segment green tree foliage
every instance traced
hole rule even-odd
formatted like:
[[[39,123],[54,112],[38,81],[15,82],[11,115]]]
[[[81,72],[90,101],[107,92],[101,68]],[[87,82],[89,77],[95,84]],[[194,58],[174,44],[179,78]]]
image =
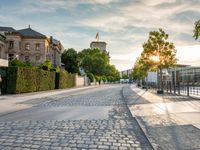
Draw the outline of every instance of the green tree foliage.
[[[149,33],[149,37],[147,41],[143,45],[143,51],[141,54],[140,58],[138,58],[134,66],[133,74],[133,78],[136,79],[144,79],[144,78],[147,74],[148,71],[153,69],[154,70],[160,70],[163,68],[168,68],[175,65],[177,61],[176,57],[176,50],[174,45],[172,42],[168,42],[168,34],[167,34],[161,29],[158,30],[160,31],[152,31]],[[157,60],[155,59],[153,58],[157,58]]]
[[[49,70],[53,71],[56,71],[56,69],[54,69],[51,61],[50,60],[46,60],[43,64],[39,65],[39,69],[44,69],[42,70],[51,71]]]
[[[122,79],[128,79],[129,78],[128,75],[124,74],[122,77]]]
[[[80,52],[79,53],[79,63],[81,68],[84,69],[85,73],[89,76],[90,79],[91,75],[89,74],[91,74],[95,77],[96,81],[102,80],[105,81],[111,81],[109,80],[112,76],[112,80],[120,80],[119,73],[115,67],[115,66],[110,64],[109,59],[110,58],[108,53],[104,51],[102,51],[98,49],[85,49]]]
[[[144,64],[143,60],[144,61],[143,59],[142,61],[142,57],[140,58],[138,58],[135,63],[134,66],[132,76],[133,76],[133,80],[141,80],[145,78],[147,74],[148,70],[149,69],[147,64]]]
[[[112,65],[109,64],[106,68],[106,77],[109,82],[119,81],[120,80],[120,76],[119,71],[114,67],[116,66]]]
[[[199,20],[195,22],[195,26],[193,31],[194,35],[193,36],[195,39],[196,41],[200,36],[200,20]]]
[[[32,67],[32,64],[29,62],[23,62],[19,60],[15,59],[14,59],[10,61],[9,62],[9,66],[12,67],[10,66],[15,67]]]
[[[64,65],[66,71],[70,73],[77,73],[79,72],[78,61],[78,55],[76,51],[72,48],[69,49],[64,51],[61,57],[61,61]]]
[[[86,74],[91,73],[95,76],[101,76],[105,75],[106,71],[106,68],[109,63],[109,56],[104,52],[98,49],[85,49],[80,52],[79,51],[79,55],[80,67],[83,68],[86,73]]]
[[[90,80],[90,82],[93,82],[95,78],[93,74],[91,73],[87,73],[87,76]]]

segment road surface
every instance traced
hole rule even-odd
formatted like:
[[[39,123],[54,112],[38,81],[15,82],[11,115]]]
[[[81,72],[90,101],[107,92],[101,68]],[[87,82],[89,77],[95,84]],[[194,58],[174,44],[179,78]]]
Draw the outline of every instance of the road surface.
[[[7,113],[0,116],[0,149],[51,149],[55,150],[64,149],[129,149],[138,150],[142,149],[151,150],[152,148],[150,144],[137,122],[132,116],[126,104],[122,94],[123,85],[109,85],[107,86],[102,86],[90,89],[76,91],[69,93],[63,92],[59,94],[23,101],[19,101],[20,105],[28,105],[32,107],[25,107],[16,111]]]

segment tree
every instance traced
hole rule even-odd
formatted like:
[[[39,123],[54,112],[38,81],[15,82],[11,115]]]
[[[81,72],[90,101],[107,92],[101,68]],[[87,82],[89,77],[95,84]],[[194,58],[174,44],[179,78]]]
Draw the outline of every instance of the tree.
[[[168,34],[167,34],[161,29],[158,30],[160,31],[152,31],[149,33],[149,37],[147,41],[143,45],[143,52],[142,52],[140,57],[139,60],[136,61],[135,68],[136,66],[135,71],[134,73],[137,78],[140,74],[147,75],[147,72],[152,69],[157,70],[159,70],[160,74],[160,77],[162,77],[162,69],[164,68],[168,68],[175,65],[177,61],[176,57],[176,50],[174,45],[172,42],[168,42]],[[160,78],[160,82],[162,85],[162,78]],[[161,91],[162,89],[163,88],[161,84]]]
[[[93,82],[95,78],[93,74],[92,73],[88,73],[87,76],[90,80],[90,82]]]
[[[196,41],[200,36],[200,20],[199,20],[195,22],[195,26],[193,31],[194,35],[193,36],[195,39]]]
[[[80,67],[83,68],[86,73],[86,74],[91,73],[95,76],[101,76],[105,75],[106,69],[106,67],[109,63],[109,59],[108,55],[104,52],[98,49],[85,49],[78,53],[79,57]]]
[[[95,77],[96,81],[102,80],[105,81],[112,78],[114,81],[119,80],[119,73],[115,67],[115,66],[110,64],[109,58],[110,58],[108,53],[99,49],[95,48],[96,49],[85,49],[78,53],[79,62],[80,66],[91,79],[91,74]]]
[[[61,61],[64,65],[65,69],[66,70],[70,73],[79,73],[78,60],[78,53],[72,48],[69,49],[64,51],[61,57]]]
[[[150,64],[149,64],[147,60],[142,57],[142,54],[141,57],[137,59],[134,65],[133,72],[132,74],[133,80],[143,80],[147,75],[147,73],[149,69]]]

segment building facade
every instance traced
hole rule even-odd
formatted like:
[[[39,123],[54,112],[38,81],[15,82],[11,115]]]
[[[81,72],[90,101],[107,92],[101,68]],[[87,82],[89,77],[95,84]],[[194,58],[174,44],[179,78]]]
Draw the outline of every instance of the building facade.
[[[120,71],[120,78],[123,78],[123,76],[126,76],[130,79],[132,76],[133,69],[127,69],[129,70]]]
[[[59,66],[60,66],[61,62],[60,57],[63,50],[63,47],[61,43],[62,42],[56,41],[60,44],[55,44],[50,40],[52,39],[30,28],[30,25],[28,28],[20,30],[16,30],[10,27],[0,27],[0,32],[6,39],[6,43],[4,52],[7,56],[8,60],[17,59],[24,62],[29,62],[36,66],[42,64],[45,60],[50,60],[54,66],[54,67]]]
[[[0,35],[0,66],[8,66],[8,57],[6,53],[5,54],[6,46],[6,37],[1,34]]]
[[[94,41],[90,43],[90,48],[92,49],[97,48],[103,51],[104,51],[108,50],[106,49],[107,43],[102,41]]]
[[[51,57],[47,59],[51,59],[52,63],[54,67],[59,66],[61,66],[61,55],[64,50],[64,48],[61,43],[61,42],[55,39],[51,36],[50,39],[50,55],[48,55],[48,57]]]

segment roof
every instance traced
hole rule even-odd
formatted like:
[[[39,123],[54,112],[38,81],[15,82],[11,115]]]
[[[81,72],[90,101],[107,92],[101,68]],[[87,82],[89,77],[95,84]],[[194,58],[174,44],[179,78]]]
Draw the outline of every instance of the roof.
[[[53,38],[52,40],[54,41],[52,41],[53,43],[58,45],[58,44],[61,42]]]
[[[46,36],[30,28],[28,28],[19,30],[18,31],[22,36],[29,37],[43,38],[46,38]]]
[[[0,31],[15,32],[17,32],[14,28],[10,27],[0,27]]]

